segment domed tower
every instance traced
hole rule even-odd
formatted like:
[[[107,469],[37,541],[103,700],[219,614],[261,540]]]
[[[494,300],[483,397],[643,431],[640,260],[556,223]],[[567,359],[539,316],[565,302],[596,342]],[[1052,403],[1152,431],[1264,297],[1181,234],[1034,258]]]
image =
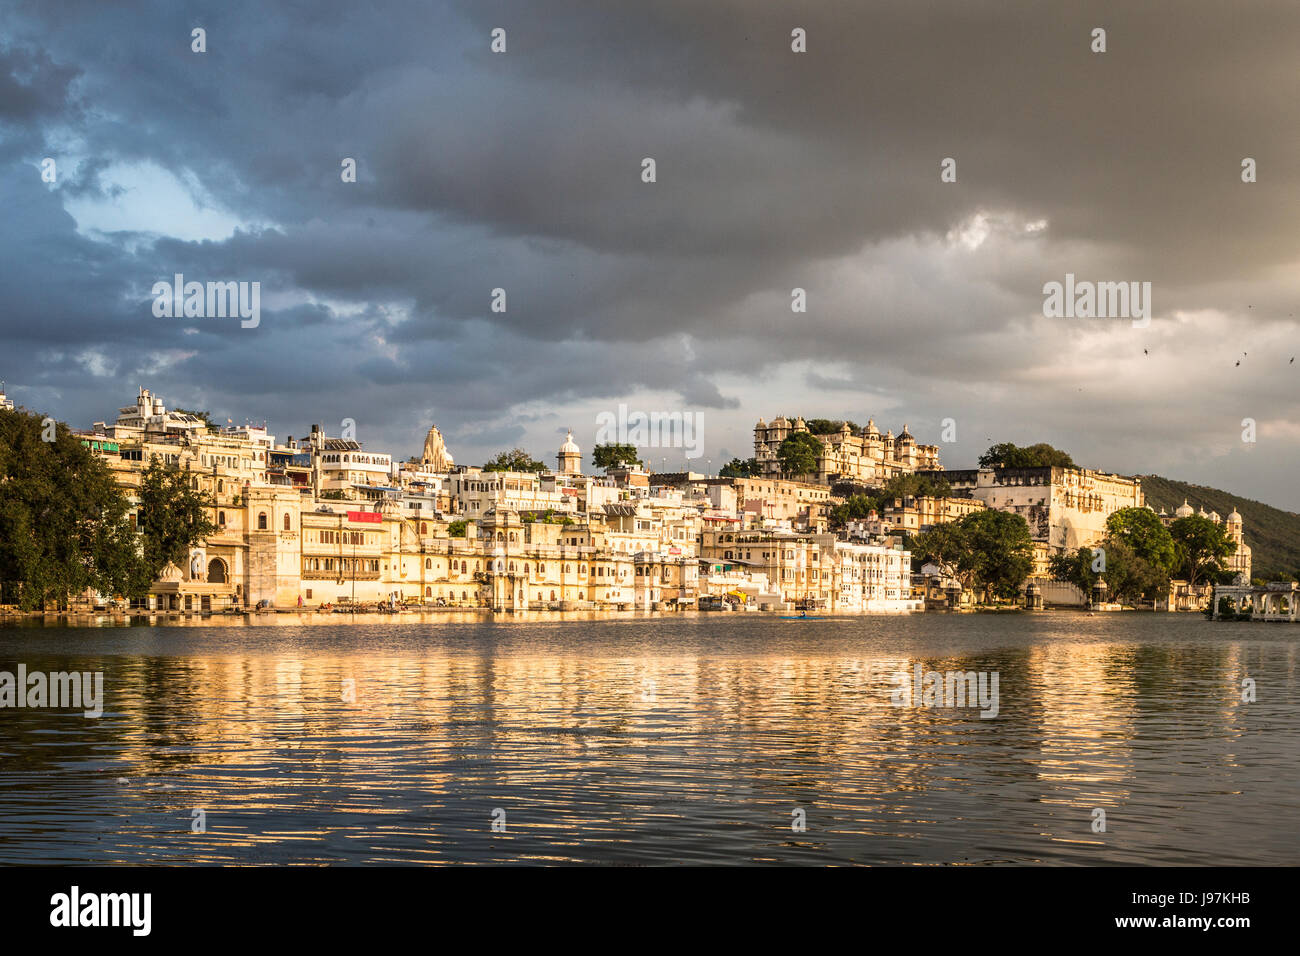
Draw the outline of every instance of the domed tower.
[[[1186,497],[1183,504],[1174,511],[1175,518],[1180,518],[1192,516],[1194,514],[1194,510],[1187,502]]]
[[[573,440],[572,432],[568,431],[565,442],[561,445],[557,455],[557,470],[560,474],[575,475],[581,474],[582,456],[579,448]]]
[[[906,422],[896,441],[896,457],[907,465],[910,470],[915,470],[916,462],[916,441],[908,429]]]

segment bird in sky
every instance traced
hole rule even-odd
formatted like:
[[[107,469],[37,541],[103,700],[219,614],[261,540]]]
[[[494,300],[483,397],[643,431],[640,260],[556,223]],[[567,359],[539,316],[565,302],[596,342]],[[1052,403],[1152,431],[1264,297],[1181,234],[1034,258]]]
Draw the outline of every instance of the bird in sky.
[[[1144,351],[1144,355],[1149,355],[1149,350],[1145,348],[1142,350]]]
[[[1235,367],[1240,366],[1241,362],[1240,360],[1237,360],[1235,364]]]

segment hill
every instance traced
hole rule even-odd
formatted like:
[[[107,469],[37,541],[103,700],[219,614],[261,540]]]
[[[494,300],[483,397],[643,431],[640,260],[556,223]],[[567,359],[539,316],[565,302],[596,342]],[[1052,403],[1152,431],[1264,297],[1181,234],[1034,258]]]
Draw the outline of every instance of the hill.
[[[1170,513],[1185,501],[1194,508],[1217,512],[1222,518],[1235,509],[1242,515],[1246,542],[1252,550],[1252,577],[1266,580],[1295,579],[1300,575],[1300,515],[1217,489],[1151,475],[1141,475],[1141,480],[1146,503],[1158,512],[1163,508]]]

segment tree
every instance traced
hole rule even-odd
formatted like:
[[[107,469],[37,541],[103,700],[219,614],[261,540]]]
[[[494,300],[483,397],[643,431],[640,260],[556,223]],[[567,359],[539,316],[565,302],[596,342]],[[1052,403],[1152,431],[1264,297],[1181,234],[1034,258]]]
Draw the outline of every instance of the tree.
[[[1102,542],[1105,555],[1105,569],[1104,576],[1112,600],[1121,603],[1133,603],[1144,597],[1153,597],[1162,590],[1167,588],[1169,579],[1167,571],[1148,560],[1122,539],[1109,537]]]
[[[951,494],[951,487],[946,479],[912,473],[895,476],[886,483],[880,494],[881,500],[888,500],[912,497],[945,497]]]
[[[460,537],[466,537],[467,521],[463,520],[455,520],[448,523],[448,536],[453,538]]]
[[[607,469],[618,467],[622,465],[643,465],[638,455],[635,445],[629,444],[608,443],[596,445],[593,451],[593,464],[597,467]]]
[[[1147,508],[1122,508],[1111,514],[1107,520],[1107,539],[1122,542],[1144,561],[1154,568],[1167,574],[1173,567],[1175,560],[1175,544],[1169,530],[1154,512]]]
[[[820,440],[808,432],[795,432],[782,441],[777,453],[783,475],[790,476],[815,474],[818,467],[818,461],[824,453],[824,447]]]
[[[944,576],[957,579],[964,589],[973,588],[975,581],[975,560],[965,533],[959,521],[937,525],[917,536],[912,542],[912,556],[923,564],[928,562],[936,565]]]
[[[857,435],[861,430],[856,423],[819,418],[806,420],[805,424],[809,432],[814,435],[826,435],[839,433],[844,424],[848,424],[852,433]]]
[[[832,506],[829,515],[831,527],[837,530],[844,527],[850,521],[866,520],[877,508],[877,501],[868,495],[852,495],[846,499],[844,503]]]
[[[1175,558],[1174,567],[1180,576],[1194,586],[1201,577],[1216,576],[1222,570],[1221,561],[1236,551],[1236,544],[1228,538],[1223,527],[1209,519],[1198,515],[1190,515],[1176,520],[1168,527],[1175,546]]]
[[[744,460],[734,458],[721,468],[718,473],[720,477],[745,478],[758,477],[759,471],[757,459],[751,458]]]
[[[1105,578],[1110,598],[1119,603],[1132,603],[1143,597],[1153,597],[1168,586],[1168,572],[1147,560],[1134,548],[1121,538],[1107,536],[1095,548],[1083,547],[1073,552],[1065,552],[1052,557],[1049,564],[1050,572],[1054,578],[1075,584],[1087,596],[1099,578]]]
[[[192,547],[215,532],[218,528],[208,517],[208,509],[214,505],[192,488],[189,477],[174,466],[164,466],[155,455],[142,473],[139,493],[138,523],[142,555],[149,581],[155,580],[168,562],[184,568]]]
[[[500,471],[527,472],[539,473],[546,470],[546,466],[532,458],[527,452],[520,448],[515,448],[507,451],[502,452],[482,466],[482,470],[486,472]]]
[[[52,441],[42,440],[48,433],[41,416],[22,410],[0,410],[0,599],[14,602],[27,611],[90,590],[106,595],[139,596],[149,584],[127,516],[131,505],[105,464],[61,423],[55,424]]]
[[[1033,567],[1034,548],[1028,524],[1021,515],[988,509],[969,513],[957,523],[971,557],[975,580],[983,589],[986,604],[991,597],[1014,598]]]
[[[1013,443],[999,443],[990,447],[978,460],[980,467],[1023,468],[1052,467],[1072,468],[1076,467],[1070,455],[1044,442],[1024,447],[1017,446]]]

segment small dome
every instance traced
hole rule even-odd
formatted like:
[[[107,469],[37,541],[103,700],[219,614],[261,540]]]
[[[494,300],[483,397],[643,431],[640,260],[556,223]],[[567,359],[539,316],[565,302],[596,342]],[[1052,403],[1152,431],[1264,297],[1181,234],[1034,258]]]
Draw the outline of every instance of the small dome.
[[[874,423],[874,419],[869,419],[865,431],[866,435],[878,436],[879,432]]]
[[[1186,498],[1185,499],[1183,505],[1177,508],[1174,513],[1176,517],[1180,518],[1190,516],[1194,514],[1194,510],[1188,504]]]
[[[898,438],[903,441],[915,441],[914,437],[911,434],[908,429],[908,426],[905,422],[903,429]]]
[[[763,418],[761,416],[755,428],[765,428],[766,424]]]
[[[1228,515],[1226,520],[1230,524],[1234,523],[1239,524],[1243,521],[1242,517],[1238,511],[1235,509]]]
[[[1220,517],[1216,511],[1211,511],[1208,516],[1209,518],[1217,523],[1220,521]]]
[[[804,419],[800,414],[797,419],[794,425],[795,429],[802,429],[806,428],[806,424]]]
[[[560,454],[581,454],[580,449],[573,440],[572,432],[570,430],[567,434],[566,440],[559,449]]]

